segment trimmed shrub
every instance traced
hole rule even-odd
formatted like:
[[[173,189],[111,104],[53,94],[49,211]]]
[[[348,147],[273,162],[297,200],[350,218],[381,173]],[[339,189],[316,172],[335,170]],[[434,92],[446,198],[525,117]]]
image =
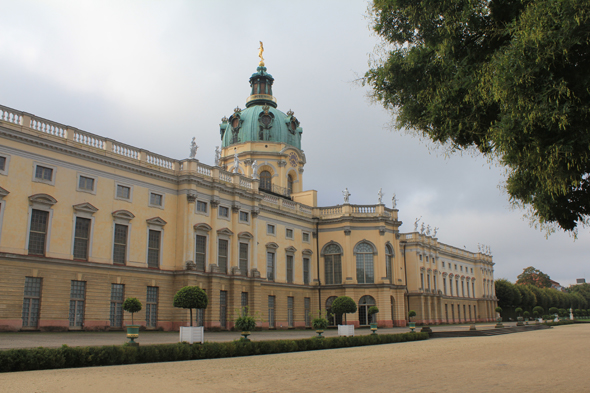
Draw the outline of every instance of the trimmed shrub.
[[[355,313],[357,310],[357,306],[353,299],[347,296],[340,296],[334,300],[332,304],[331,309],[334,314],[339,315],[344,314],[345,323],[346,325],[346,313]]]
[[[69,347],[65,345],[60,348],[49,348],[15,349],[0,351],[0,372],[5,372],[84,367],[190,360],[245,356],[348,347],[383,344],[409,341],[424,340],[429,338],[428,333],[404,333],[398,334],[366,335],[362,336],[325,338],[324,340],[308,339],[247,342],[242,341],[228,342],[208,342],[192,345],[185,343],[133,346]]]
[[[204,290],[197,286],[185,286],[178,291],[175,295],[173,301],[173,306],[179,308],[189,309],[190,317],[190,326],[193,326],[192,309],[205,309],[208,304],[208,299],[207,295]]]
[[[123,310],[127,311],[127,312],[131,313],[132,319],[132,324],[134,324],[134,320],[133,319],[134,313],[141,311],[142,307],[142,303],[136,298],[128,298],[123,302],[122,306]]]

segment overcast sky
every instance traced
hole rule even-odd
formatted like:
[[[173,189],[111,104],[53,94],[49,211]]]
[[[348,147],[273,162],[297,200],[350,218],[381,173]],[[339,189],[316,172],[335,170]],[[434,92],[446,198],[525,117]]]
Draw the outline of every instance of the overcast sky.
[[[565,233],[556,233],[546,239],[544,233],[531,227],[522,210],[513,210],[503,189],[503,169],[471,154],[445,156],[445,150],[407,133],[391,131],[392,115],[367,98],[368,89],[354,82],[367,71],[369,58],[380,40],[371,33],[366,1],[104,1],[52,1],[0,0],[0,104],[177,159],[188,158],[191,137],[197,137],[199,161],[213,165],[215,146],[219,145],[219,119],[231,115],[236,106],[243,107],[250,92],[248,80],[257,67],[259,41],[264,41],[266,66],[275,79],[273,91],[282,112],[292,109],[303,127],[302,147],[307,156],[303,189],[317,189],[320,206],[342,204],[342,190],[348,186],[353,204],[376,204],[379,187],[386,193],[385,201],[390,208],[392,193],[397,193],[401,232],[412,232],[415,219],[421,216],[424,223],[438,227],[438,241],[476,252],[478,243],[489,245],[493,251],[496,278],[506,278],[514,282],[525,267],[533,265],[564,285],[574,283],[576,278],[589,277],[587,258],[590,253],[589,229],[581,229],[577,241]]]

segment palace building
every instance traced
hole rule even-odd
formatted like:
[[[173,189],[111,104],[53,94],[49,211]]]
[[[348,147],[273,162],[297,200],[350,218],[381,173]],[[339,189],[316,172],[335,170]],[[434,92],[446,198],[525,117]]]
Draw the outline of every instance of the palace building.
[[[238,311],[244,306],[263,318],[262,328],[310,328],[311,314],[330,309],[333,299],[345,294],[358,303],[358,312],[346,318],[357,326],[369,325],[368,306],[377,305],[376,321],[380,327],[406,326],[408,309],[417,311],[416,321],[430,324],[493,320],[495,304],[492,256],[482,252],[471,252],[439,242],[429,231],[402,231],[397,208],[383,205],[356,205],[346,202],[335,206],[317,206],[317,191],[303,188],[306,159],[302,147],[302,127],[293,112],[280,112],[272,92],[274,80],[262,63],[249,79],[251,91],[244,108],[236,108],[220,125],[221,147],[212,166],[194,158],[177,160],[0,105],[0,330],[102,330],[122,328],[131,318],[121,308],[126,297],[137,297],[144,307],[134,318],[148,329],[176,330],[188,324],[189,311],[172,307],[174,294],[185,285],[198,285],[206,291],[210,305],[196,313],[196,323],[207,328],[232,329]],[[330,324],[340,323],[333,316]]]

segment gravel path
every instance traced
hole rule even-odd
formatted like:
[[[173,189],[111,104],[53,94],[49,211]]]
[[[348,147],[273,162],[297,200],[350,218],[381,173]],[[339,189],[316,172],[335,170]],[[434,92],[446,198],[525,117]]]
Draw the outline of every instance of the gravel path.
[[[590,388],[587,376],[590,350],[590,324],[555,327],[551,329],[489,337],[434,339],[426,341],[308,352],[236,358],[76,369],[40,371],[0,374],[0,385],[5,392],[49,393],[126,391],[133,392],[302,392],[329,391],[414,392],[497,392],[501,391],[546,392],[566,391],[571,392],[588,392]]]

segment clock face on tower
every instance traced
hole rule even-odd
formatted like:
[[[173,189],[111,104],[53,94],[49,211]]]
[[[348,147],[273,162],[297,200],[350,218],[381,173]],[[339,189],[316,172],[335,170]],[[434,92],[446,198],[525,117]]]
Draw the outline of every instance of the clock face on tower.
[[[292,167],[296,167],[298,162],[298,157],[296,153],[292,152],[289,156],[289,161]]]

